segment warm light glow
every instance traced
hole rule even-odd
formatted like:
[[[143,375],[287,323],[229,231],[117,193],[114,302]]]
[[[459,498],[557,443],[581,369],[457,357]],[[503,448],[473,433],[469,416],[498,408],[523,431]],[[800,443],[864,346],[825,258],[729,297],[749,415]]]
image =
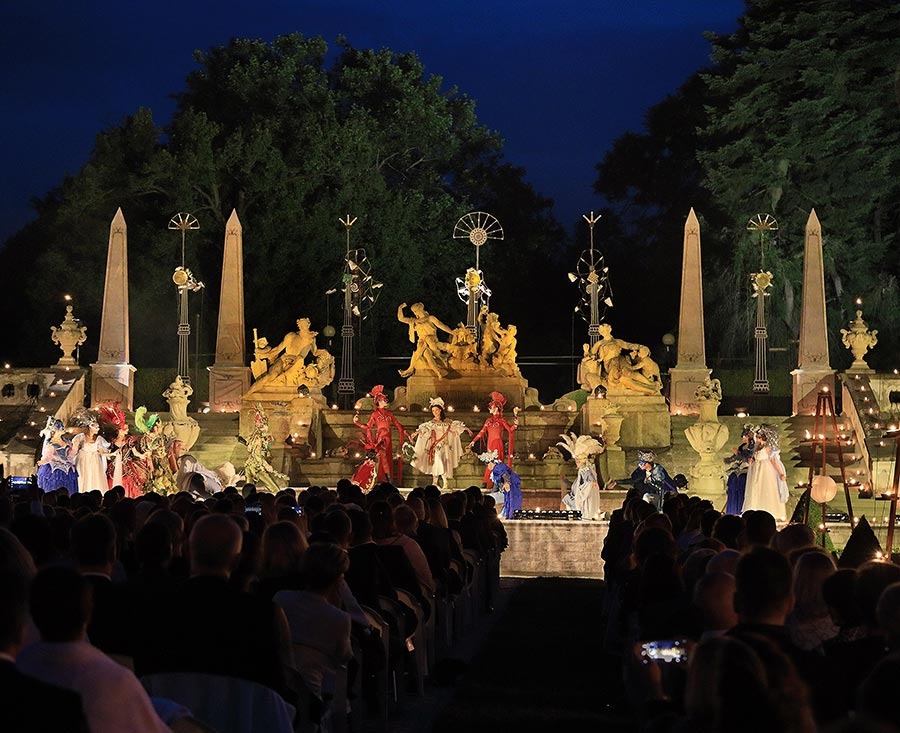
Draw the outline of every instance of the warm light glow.
[[[361,457],[360,453],[355,453],[354,456],[355,458],[359,458]]]
[[[748,415],[749,414],[743,411],[741,411],[736,413],[736,416],[740,418],[746,418]]]
[[[528,458],[530,460],[535,460],[535,456],[533,453],[529,453]]]
[[[64,300],[68,302],[72,300],[72,296],[70,294],[66,294],[63,296]]]
[[[540,405],[540,410],[543,411],[545,410],[545,406],[544,405]]]
[[[49,395],[49,397],[53,398],[56,397],[56,393],[54,392],[50,392]]]
[[[455,408],[451,405],[450,404],[447,408],[447,411],[450,412],[454,412],[455,410]]]
[[[316,454],[314,451],[310,453],[310,457],[313,458],[317,457],[316,456]]]
[[[398,409],[401,411],[406,411],[406,407],[404,406],[402,406]]]
[[[828,386],[824,386],[822,390],[824,393],[828,393],[829,392],[829,388]]]
[[[331,407],[332,410],[338,410],[338,406],[337,404],[333,404]]]
[[[10,369],[11,367],[10,363],[4,363],[4,368],[6,369]]]
[[[875,555],[875,559],[877,560],[881,560],[884,557],[882,552],[880,551],[876,551]]]
[[[354,409],[359,410],[361,407],[361,403],[357,402],[354,406]]]
[[[473,408],[473,412],[479,412],[480,410],[480,409],[478,405],[474,405]]]
[[[863,303],[862,299],[861,297],[857,297],[855,301],[856,305],[862,305]]]

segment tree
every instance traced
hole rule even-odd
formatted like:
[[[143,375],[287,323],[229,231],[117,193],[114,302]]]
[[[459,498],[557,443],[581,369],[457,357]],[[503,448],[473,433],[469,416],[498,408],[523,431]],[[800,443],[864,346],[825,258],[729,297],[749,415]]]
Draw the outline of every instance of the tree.
[[[180,261],[180,239],[165,226],[175,211],[192,211],[201,222],[201,230],[188,235],[188,264],[207,285],[206,293],[192,300],[192,313],[202,313],[201,350],[212,350],[224,224],[234,206],[243,225],[247,323],[272,337],[286,331],[300,314],[311,316],[315,328],[325,325],[326,291],[339,283],[345,238],[338,217],[349,213],[359,218],[352,231],[352,247],[366,247],[375,276],[385,284],[383,295],[362,328],[366,356],[408,352],[406,333],[394,319],[397,302],[425,300],[429,308],[451,322],[462,309],[454,293],[453,278],[465,272],[471,252],[450,237],[457,218],[470,209],[496,206],[516,215],[516,239],[485,250],[485,267],[495,267],[514,248],[526,267],[565,245],[561,229],[549,213],[551,202],[538,196],[524,180],[524,172],[503,162],[501,139],[476,121],[475,102],[426,72],[415,54],[355,49],[342,41],[336,62],[326,66],[326,42],[292,33],[270,43],[240,38],[197,55],[198,69],[189,75],[170,124],[160,129],[145,109],[100,134],[86,166],[39,203],[39,219],[10,239],[0,256],[0,268],[23,261],[27,253],[38,255],[32,275],[11,284],[2,297],[10,312],[20,312],[19,353],[35,354],[33,337],[58,319],[51,293],[75,291],[80,316],[98,329],[109,218],[121,204],[129,226],[133,362],[148,366],[174,363],[176,315],[171,271]],[[53,354],[50,347],[36,354],[44,362]],[[331,321],[338,321],[337,301],[332,303]]]
[[[895,90],[900,52],[895,40],[900,30],[900,5],[879,1],[850,4],[833,0],[749,0],[736,34],[712,37],[714,67],[703,75],[707,120],[701,131],[698,151],[704,182],[718,209],[730,217],[719,243],[718,262],[729,266],[717,284],[718,319],[725,321],[742,304],[749,273],[760,266],[756,245],[744,230],[748,218],[756,212],[772,213],[780,223],[778,245],[768,250],[766,267],[776,275],[774,338],[785,340],[799,332],[799,290],[802,267],[804,225],[811,208],[815,207],[823,225],[831,337],[851,316],[855,296],[866,295],[867,307],[878,311],[882,327],[900,315],[900,293],[897,286],[899,260],[894,248],[900,219],[900,121]],[[900,334],[892,333],[881,353],[890,353]]]

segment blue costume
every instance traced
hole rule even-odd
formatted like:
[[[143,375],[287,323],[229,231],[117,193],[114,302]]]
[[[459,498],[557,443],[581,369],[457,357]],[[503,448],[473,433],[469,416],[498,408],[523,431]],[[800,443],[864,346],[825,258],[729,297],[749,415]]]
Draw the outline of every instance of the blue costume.
[[[654,505],[658,511],[662,512],[665,496],[670,493],[677,493],[677,487],[663,466],[655,462],[655,454],[651,451],[639,451],[638,458],[638,467],[632,475],[636,487],[643,489],[644,493],[644,499]],[[642,468],[643,465],[648,465],[649,469]],[[642,479],[639,474],[644,474]]]
[[[503,463],[496,463],[491,472],[491,479],[494,485],[503,496],[504,505],[500,515],[505,519],[513,519],[516,511],[522,509],[522,496],[520,476],[511,470],[509,466]]]
[[[63,422],[50,418],[45,429],[41,433],[45,438],[42,449],[41,461],[37,471],[37,485],[44,492],[53,491],[60,488],[65,488],[70,495],[78,493],[78,476],[74,463],[74,448],[64,438],[60,438],[61,443],[51,442],[51,438],[54,432],[58,433],[64,429]]]
[[[742,513],[745,496],[749,463],[749,459],[753,457],[754,451],[754,442],[752,438],[747,442],[742,442],[735,454],[725,459],[725,463],[729,465],[727,471],[726,500],[725,513],[738,515]],[[750,434],[749,426],[745,426],[742,438]]]

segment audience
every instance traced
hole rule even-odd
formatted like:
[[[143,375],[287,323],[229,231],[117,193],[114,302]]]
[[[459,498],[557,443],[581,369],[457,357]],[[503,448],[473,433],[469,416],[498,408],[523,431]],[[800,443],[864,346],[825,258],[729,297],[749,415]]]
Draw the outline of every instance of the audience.
[[[31,613],[42,640],[29,646],[18,655],[16,662],[21,672],[51,684],[77,692],[81,697],[91,733],[118,733],[122,731],[157,732],[169,730],[156,713],[145,690],[132,672],[109,657],[86,640],[93,604],[93,587],[90,579],[69,568],[58,566],[41,569],[31,585]]]

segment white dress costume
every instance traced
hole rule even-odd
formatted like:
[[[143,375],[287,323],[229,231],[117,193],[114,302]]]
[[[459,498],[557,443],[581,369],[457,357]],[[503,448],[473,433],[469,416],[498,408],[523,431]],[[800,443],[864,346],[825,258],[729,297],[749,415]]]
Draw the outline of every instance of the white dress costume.
[[[754,453],[753,460],[749,465],[744,503],[742,509],[743,513],[749,510],[762,510],[768,512],[777,520],[782,520],[786,518],[786,509],[785,504],[788,497],[787,483],[780,477],[785,474],[785,469],[780,457],[780,452],[770,445],[765,445]]]
[[[571,486],[570,492],[562,497],[563,503],[568,510],[581,511],[582,519],[589,520],[593,519],[600,513],[600,497],[598,480],[594,468],[587,462],[578,469],[578,474]]]
[[[433,476],[442,476],[446,479],[452,478],[454,470],[459,463],[463,452],[460,437],[467,427],[459,420],[449,420],[439,421],[434,419],[419,425],[413,449],[414,456],[410,464],[422,473]]]
[[[86,434],[82,433],[73,438],[73,445],[77,450],[75,463],[78,474],[78,491],[82,493],[94,490],[98,490],[104,493],[108,490],[109,486],[107,475],[107,457],[101,454],[101,450],[108,451],[110,443],[97,434],[93,443],[86,440]]]

